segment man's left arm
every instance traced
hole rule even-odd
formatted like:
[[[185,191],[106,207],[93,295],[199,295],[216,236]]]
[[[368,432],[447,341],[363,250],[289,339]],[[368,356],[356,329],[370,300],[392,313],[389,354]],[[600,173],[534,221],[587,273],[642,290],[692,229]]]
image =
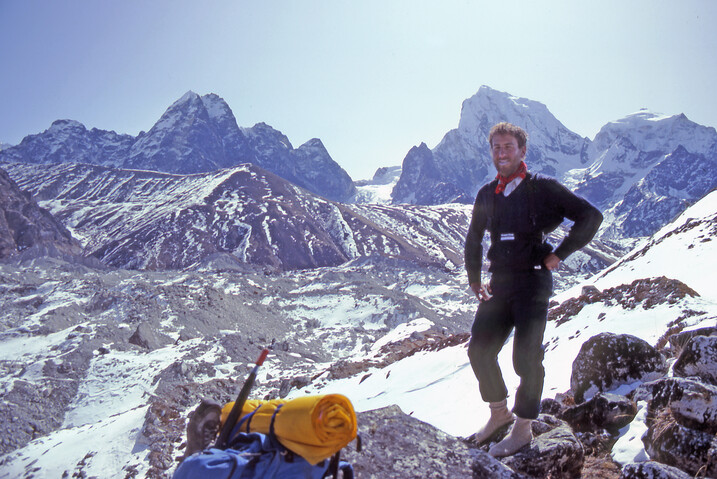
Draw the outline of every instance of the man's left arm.
[[[558,209],[564,217],[574,222],[568,234],[552,254],[560,260],[564,260],[571,254],[588,244],[600,227],[603,217],[599,210],[586,200],[570,191],[566,187],[555,181],[550,187],[551,198]],[[547,257],[545,262],[547,267],[551,269],[549,262],[555,262],[554,258]]]

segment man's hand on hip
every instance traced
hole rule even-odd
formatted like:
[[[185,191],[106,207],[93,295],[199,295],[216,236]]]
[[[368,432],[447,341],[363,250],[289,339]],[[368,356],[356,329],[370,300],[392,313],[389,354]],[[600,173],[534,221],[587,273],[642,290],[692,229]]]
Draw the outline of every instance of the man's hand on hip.
[[[492,291],[488,283],[480,284],[482,283],[471,283],[470,287],[480,302],[489,300],[492,296]]]
[[[553,253],[550,253],[544,258],[543,263],[546,268],[551,271],[557,270],[559,266],[561,261],[559,257]]]

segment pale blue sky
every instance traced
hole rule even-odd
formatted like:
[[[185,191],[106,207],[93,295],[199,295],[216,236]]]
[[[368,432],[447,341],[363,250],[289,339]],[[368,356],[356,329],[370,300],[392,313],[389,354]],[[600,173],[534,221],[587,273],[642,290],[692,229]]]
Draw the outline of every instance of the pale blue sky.
[[[484,85],[544,103],[568,128],[592,139],[602,125],[645,107],[664,114],[684,113],[698,123],[717,127],[717,0],[528,0],[522,1],[314,0],[296,1],[80,0],[0,0],[0,141],[15,144],[26,135],[41,132],[58,118],[76,119],[87,126],[133,134],[150,129],[167,107],[190,89],[200,94],[215,93],[226,99],[241,127],[263,121],[286,134],[295,147],[316,136],[321,139],[334,159],[355,179],[370,178],[377,167],[400,164],[409,148],[423,141],[433,148],[447,131],[457,126],[462,102]]]

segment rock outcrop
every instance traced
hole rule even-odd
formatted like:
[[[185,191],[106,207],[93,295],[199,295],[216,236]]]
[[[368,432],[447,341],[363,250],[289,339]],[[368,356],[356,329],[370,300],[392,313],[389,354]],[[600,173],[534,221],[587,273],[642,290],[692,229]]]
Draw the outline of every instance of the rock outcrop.
[[[570,382],[572,391],[577,402],[581,402],[594,396],[597,392],[613,390],[622,385],[629,385],[638,381],[646,382],[663,376],[667,373],[668,367],[665,357],[658,351],[642,339],[629,335],[618,335],[610,333],[601,333],[585,342],[574,362]]]
[[[29,193],[22,191],[4,170],[0,169],[0,260],[21,255],[25,258],[47,255],[81,255],[81,247],[68,230],[46,210],[38,206]]]

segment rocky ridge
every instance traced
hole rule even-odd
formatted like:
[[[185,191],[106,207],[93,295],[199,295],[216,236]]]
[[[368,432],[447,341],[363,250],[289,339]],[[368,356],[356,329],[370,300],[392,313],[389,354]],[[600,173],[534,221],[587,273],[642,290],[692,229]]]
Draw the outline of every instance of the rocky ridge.
[[[39,164],[80,163],[117,168],[125,168],[184,174],[209,172],[246,163],[255,164],[321,196],[340,201],[351,198],[356,192],[351,178],[331,157],[319,139],[313,139],[295,149],[285,135],[262,122],[250,128],[239,127],[231,110],[224,100],[214,94],[200,96],[190,91],[170,106],[149,132],[142,132],[136,137],[95,129],[89,130],[79,122],[68,120],[57,120],[45,132],[25,137],[20,144],[0,150],[0,162],[23,162]]]

